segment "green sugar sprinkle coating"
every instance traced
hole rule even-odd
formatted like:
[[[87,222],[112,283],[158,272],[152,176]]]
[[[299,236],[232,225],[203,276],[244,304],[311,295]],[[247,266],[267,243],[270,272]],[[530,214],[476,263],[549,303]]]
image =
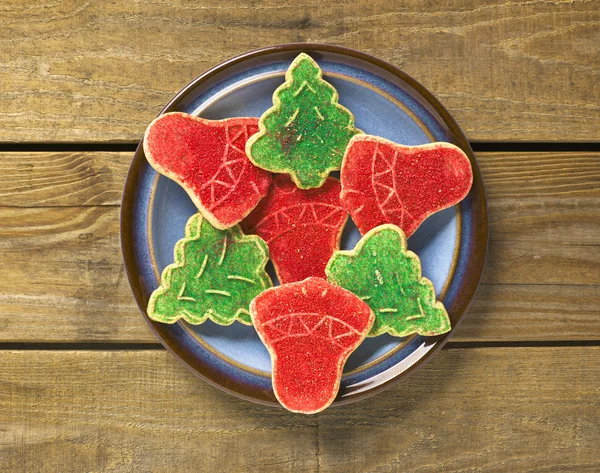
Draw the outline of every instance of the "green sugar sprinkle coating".
[[[186,224],[185,237],[177,242],[174,251],[174,263],[166,267],[162,274],[160,287],[153,292],[149,300],[147,312],[150,318],[158,322],[173,323],[182,318],[189,323],[196,325],[205,322],[207,318],[220,325],[230,325],[235,319],[246,325],[252,325],[249,310],[250,302],[259,294],[273,285],[264,267],[269,259],[268,246],[259,236],[245,236],[238,225],[226,230],[217,230],[199,213],[192,216]]]
[[[285,83],[276,89],[273,96],[273,106],[262,115],[259,122],[259,132],[247,140],[246,153],[252,162],[257,166],[276,173],[288,173],[298,187],[304,189],[321,187],[331,171],[340,169],[342,160],[349,140],[356,134],[361,133],[354,125],[354,118],[351,112],[338,103],[338,94],[334,87],[322,79],[322,70],[308,54],[303,53],[296,57],[286,72]]]
[[[422,276],[420,260],[416,254],[407,250],[406,236],[398,226],[385,224],[368,231],[352,251],[337,251],[330,260],[325,271],[329,282],[349,290],[367,303],[375,313],[376,320],[368,336],[372,337],[387,333],[394,336],[403,337],[416,333],[425,336],[433,336],[448,332],[452,327],[446,310],[442,303],[437,301],[433,284]]]

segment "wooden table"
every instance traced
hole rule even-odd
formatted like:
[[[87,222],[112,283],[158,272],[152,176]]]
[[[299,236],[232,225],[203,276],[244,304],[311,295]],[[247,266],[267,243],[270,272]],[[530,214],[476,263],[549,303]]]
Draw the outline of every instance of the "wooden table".
[[[349,2],[315,0],[289,1],[181,1],[7,0],[0,5],[0,307],[0,472],[169,471],[277,472],[600,471],[600,5],[589,1],[523,2],[482,0],[429,2],[377,0]],[[136,144],[148,123],[180,88],[206,69],[238,53],[270,44],[297,41],[317,41],[350,46],[386,59],[418,79],[444,103],[472,141],[483,174],[489,204],[490,240],[487,268],[471,310],[450,343],[423,370],[384,393],[354,405],[330,409],[317,416],[298,416],[231,398],[194,377],[158,344],[138,311],[125,278],[119,246],[119,206],[124,179]]]

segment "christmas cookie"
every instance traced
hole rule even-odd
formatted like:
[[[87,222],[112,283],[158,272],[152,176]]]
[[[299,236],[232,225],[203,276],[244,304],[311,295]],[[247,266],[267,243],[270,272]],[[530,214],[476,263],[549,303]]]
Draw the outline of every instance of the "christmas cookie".
[[[347,214],[341,206],[339,196],[341,188],[339,181],[333,178],[328,178],[323,186],[317,189],[305,190],[298,189],[286,175],[274,175],[270,191],[257,207],[241,224],[245,233],[255,233],[267,242],[276,272],[281,284],[303,280],[311,276],[325,277],[325,267],[334,251],[338,249],[343,228],[347,219]]]
[[[247,138],[258,131],[257,118],[234,118],[216,121],[208,120],[183,113],[176,112],[163,115],[154,120],[146,130],[143,144],[146,157],[151,165],[160,173],[178,182],[185,190],[203,215],[216,228],[225,229],[235,225],[245,217],[267,193],[270,182],[270,174],[254,166],[248,159],[245,153]]]
[[[288,173],[297,186],[304,189],[320,187],[325,181],[331,170],[339,170],[347,144],[351,137],[360,132],[354,125],[354,118],[350,111],[339,104],[337,91],[322,78],[322,71],[315,61],[307,54],[301,53],[292,63],[286,72],[285,83],[276,89],[273,96],[273,106],[262,115],[259,122],[260,132],[249,139],[246,146],[247,155],[256,166],[278,173]]]
[[[186,226],[184,238],[176,243],[174,254],[175,263],[166,267],[162,275],[160,287],[153,292],[149,300],[147,311],[149,317],[158,322],[173,323],[181,318],[192,324],[201,324],[208,318],[219,325],[230,325],[235,319],[247,325],[251,325],[249,306],[253,298],[272,285],[271,281],[264,269],[269,257],[267,246],[259,236],[245,236],[238,226],[225,230],[216,229],[200,214],[195,214],[189,220]]]
[[[429,336],[438,335],[449,331],[451,327],[448,315],[442,303],[436,300],[435,290],[431,282],[422,276],[420,262],[417,255],[407,250],[406,237],[400,228],[390,224],[377,227],[366,234],[352,251],[339,251],[334,254],[326,268],[327,277],[330,282],[351,291],[368,304],[377,316],[369,335],[371,337],[386,333],[401,337],[416,333],[420,335]]]
[[[303,281],[279,286],[265,291],[252,301],[250,308],[254,325],[261,339],[271,354],[273,387],[276,397],[283,406],[290,411],[309,414],[318,412],[330,405],[338,392],[343,368],[348,357],[363,340],[373,324],[374,316],[369,306],[347,290],[332,285],[320,278],[309,278]]]
[[[409,238],[427,217],[434,213],[454,205],[466,197],[472,185],[472,171],[469,159],[461,149],[449,143],[435,143],[412,147],[400,145],[376,136],[357,135],[350,142],[346,151],[341,171],[342,203],[353,219],[362,234],[379,225],[389,223],[398,225]]]

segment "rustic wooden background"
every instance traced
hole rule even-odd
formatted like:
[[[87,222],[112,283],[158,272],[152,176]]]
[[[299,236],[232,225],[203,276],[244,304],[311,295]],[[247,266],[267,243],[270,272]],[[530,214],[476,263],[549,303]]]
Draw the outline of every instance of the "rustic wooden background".
[[[223,471],[228,472],[335,472],[600,471],[600,37],[600,3],[592,1],[392,0],[333,1],[317,0],[216,1],[152,0],[4,0],[0,6],[0,419],[0,471],[31,472]],[[486,184],[490,222],[489,258],[482,284],[467,318],[451,341],[422,371],[386,392],[360,403],[304,417],[234,399],[199,381],[160,347],[138,312],[124,275],[119,246],[119,202],[132,151],[148,123],[181,87],[208,68],[236,54],[267,45],[294,41],[325,42],[353,47],[386,59],[418,79],[444,103],[472,141]]]

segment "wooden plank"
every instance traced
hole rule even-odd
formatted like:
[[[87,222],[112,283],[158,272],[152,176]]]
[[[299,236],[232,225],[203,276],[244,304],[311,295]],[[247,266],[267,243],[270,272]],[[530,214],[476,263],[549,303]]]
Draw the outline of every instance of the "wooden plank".
[[[533,284],[529,285],[495,285],[481,284],[464,320],[451,340],[456,341],[529,341],[600,340],[600,286],[556,285]]]
[[[600,245],[569,245],[573,240],[552,243],[544,242],[542,238],[538,243],[533,239],[526,241],[497,241],[490,239],[486,269],[482,281],[489,284],[548,284],[577,285],[600,284]],[[521,236],[523,232],[517,232],[515,238]],[[525,232],[529,232],[528,227],[523,227]],[[599,222],[593,222],[594,227]]]
[[[492,240],[499,241],[531,240],[554,242],[561,241],[563,245],[598,245],[600,230],[599,212],[600,198],[600,153],[548,152],[544,153],[477,153],[477,160],[483,176],[487,198]],[[132,153],[90,152],[31,153],[21,152],[0,152],[0,207],[76,206],[95,205],[119,205],[127,170],[132,158]]]
[[[505,471],[594,472],[600,470],[598,403],[599,346],[558,348],[491,348],[442,350],[427,366],[401,384],[357,404],[330,409],[316,416],[300,416],[242,401],[222,393],[193,376],[165,351],[5,351],[0,359],[0,470],[17,472],[44,471],[63,473],[85,471],[305,471],[338,472]]]
[[[0,330],[0,339],[17,341],[34,340],[118,340],[122,341],[153,340],[153,336],[142,319],[132,296],[124,270],[119,241],[119,207],[93,207],[0,208],[0,264],[10,265],[11,275],[0,287],[0,319],[6,323]]]
[[[490,243],[487,262],[488,268],[482,281],[489,284],[600,284],[600,153],[478,153],[477,159],[481,169],[487,195],[490,232]]]
[[[4,352],[0,358],[0,411],[0,471],[25,472],[40,471],[61,473],[86,471],[103,472],[150,471],[154,472],[177,471],[279,471],[283,472],[316,471],[315,417],[290,416],[282,410],[270,409],[234,398],[219,391],[192,375],[164,350],[149,351],[117,352],[72,351],[62,352],[26,351]]]
[[[595,472],[600,470],[600,454],[596,447],[600,440],[600,425],[598,421],[599,347],[563,348],[518,348],[451,350],[444,351],[418,374],[391,390],[348,408],[326,411],[319,419],[320,466],[323,472],[386,472],[461,471],[505,472],[525,471],[570,472]]]
[[[600,153],[478,153],[476,157],[481,170],[487,197],[491,239],[495,241],[536,241],[548,249],[548,244],[559,244],[563,246],[599,246],[600,239]]]
[[[204,0],[193,5],[143,0],[134,4],[77,0],[41,3],[36,0],[18,0],[3,4],[0,16],[4,28],[0,31],[0,104],[0,140],[79,141],[139,140],[146,126],[174,94],[197,75],[230,57],[259,47],[286,42],[324,42],[356,48],[385,59],[414,76],[443,102],[472,140],[597,140],[600,126],[600,90],[597,86],[599,68],[597,35],[600,13],[595,3],[582,0],[567,2],[532,2],[474,0],[467,5],[453,0],[436,1],[435,7],[426,2],[392,2],[381,0],[354,2],[329,2],[306,0],[298,3],[268,0],[250,5],[234,0],[211,2]]]
[[[32,207],[49,206],[120,205],[126,175],[134,153],[104,152],[0,152],[0,206]]]
[[[114,206],[130,153],[85,153],[85,160],[76,153],[56,154],[35,153],[21,158],[21,153],[0,153],[3,171],[15,177],[0,183],[0,188],[9,189],[12,180],[16,184],[0,198],[0,264],[12,272],[0,287],[0,341],[91,341],[148,342],[156,340],[143,321],[132,298],[122,265],[119,243],[119,208]],[[558,156],[547,153],[515,154],[483,153],[478,155],[488,192],[490,220],[490,249],[482,286],[468,316],[453,339],[459,341],[486,340],[600,340],[600,154],[570,153]],[[70,182],[74,183],[46,191],[49,182]],[[24,178],[18,176],[20,162],[28,164]],[[41,207],[49,202],[60,207]],[[90,201],[100,205],[85,207]]]

